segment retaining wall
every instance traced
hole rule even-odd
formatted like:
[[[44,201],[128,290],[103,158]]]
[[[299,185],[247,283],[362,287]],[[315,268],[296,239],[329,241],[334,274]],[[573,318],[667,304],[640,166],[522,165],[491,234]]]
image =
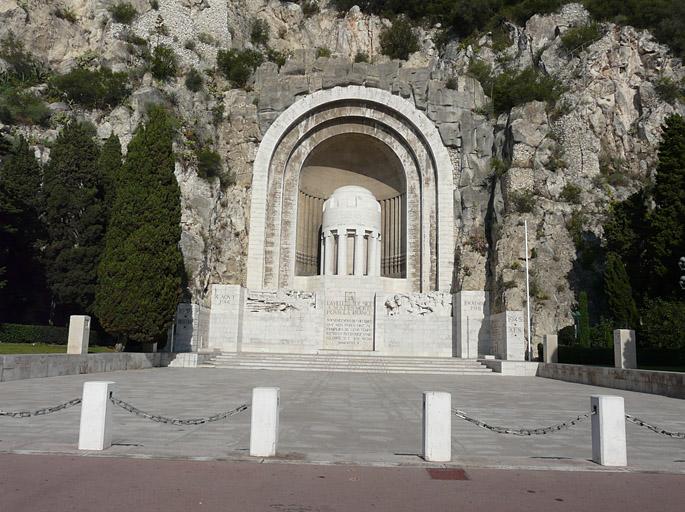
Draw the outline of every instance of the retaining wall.
[[[128,370],[167,366],[177,355],[173,353],[134,353],[119,352],[98,354],[78,355],[56,354],[21,355],[0,355],[0,382],[34,378]]]

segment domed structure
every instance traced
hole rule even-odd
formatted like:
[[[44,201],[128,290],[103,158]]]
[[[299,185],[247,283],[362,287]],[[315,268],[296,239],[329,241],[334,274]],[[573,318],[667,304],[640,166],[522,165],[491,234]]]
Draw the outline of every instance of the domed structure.
[[[364,187],[356,186],[344,186],[336,189],[323,205],[323,216],[321,242],[322,263],[321,274],[332,275],[378,276],[380,271],[380,253],[379,249],[381,222],[381,206],[372,193]]]

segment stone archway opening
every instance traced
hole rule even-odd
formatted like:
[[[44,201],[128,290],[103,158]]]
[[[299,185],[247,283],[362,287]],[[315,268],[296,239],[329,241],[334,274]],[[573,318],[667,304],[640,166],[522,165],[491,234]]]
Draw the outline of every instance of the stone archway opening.
[[[394,278],[407,278],[407,222],[406,180],[404,167],[396,154],[385,143],[369,135],[358,133],[345,133],[326,139],[315,147],[306,158],[301,169],[297,205],[297,230],[295,275],[300,276],[314,276],[323,274],[321,232],[323,204],[338,188],[348,186],[360,186],[371,192],[381,207],[380,272],[381,277]],[[350,245],[355,235],[350,234]]]

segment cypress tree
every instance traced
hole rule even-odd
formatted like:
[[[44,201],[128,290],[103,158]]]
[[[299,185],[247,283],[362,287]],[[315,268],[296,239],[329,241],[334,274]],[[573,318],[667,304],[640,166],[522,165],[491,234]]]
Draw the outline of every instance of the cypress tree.
[[[659,158],[653,195],[655,207],[650,217],[650,233],[647,250],[650,275],[649,287],[651,296],[672,296],[680,293],[678,259],[685,254],[685,120],[678,114],[667,119],[659,149]]]
[[[120,141],[116,135],[112,134],[106,141],[101,150],[98,166],[100,174],[102,178],[104,204],[106,217],[108,220],[114,202],[116,183],[122,164],[122,155]]]
[[[103,327],[109,332],[139,343],[150,343],[164,339],[181,295],[183,261],[179,246],[181,231],[180,190],[174,174],[175,161],[172,146],[175,129],[173,119],[162,109],[154,108],[150,110],[148,124],[139,128],[129,146],[127,156],[120,172],[103,255],[98,271],[99,282],[96,299],[96,313]]]
[[[19,322],[40,322],[46,320],[47,300],[43,269],[41,265],[39,247],[44,236],[43,228],[39,218],[42,205],[41,182],[41,169],[26,140],[22,136],[5,157],[0,172],[0,187],[2,194],[0,209],[0,223],[2,230],[0,249],[2,253],[0,265],[5,268],[6,285],[0,294],[0,320]]]
[[[625,267],[619,256],[613,252],[609,252],[607,256],[607,261],[604,276],[604,287],[610,313],[612,317],[615,328],[626,329],[635,329],[638,327],[639,317],[636,305],[632,295],[632,290]]]
[[[590,347],[590,324],[589,319],[588,298],[587,293],[583,291],[579,295],[578,314],[579,312],[578,323],[578,342],[582,347]]]
[[[58,322],[64,320],[58,315],[92,312],[97,276],[97,266],[102,248],[105,224],[102,194],[102,181],[98,171],[99,150],[86,126],[73,122],[63,128],[56,140],[51,152],[51,160],[45,171],[45,218],[48,240],[44,253],[48,284],[53,295]]]

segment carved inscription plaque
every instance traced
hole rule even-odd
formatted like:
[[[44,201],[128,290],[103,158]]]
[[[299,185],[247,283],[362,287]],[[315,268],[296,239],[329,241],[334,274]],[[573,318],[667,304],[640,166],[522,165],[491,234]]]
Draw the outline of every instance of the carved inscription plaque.
[[[328,349],[347,350],[373,350],[374,322],[374,297],[372,293],[365,293],[357,291],[327,290],[325,300],[325,318],[324,347]]]

